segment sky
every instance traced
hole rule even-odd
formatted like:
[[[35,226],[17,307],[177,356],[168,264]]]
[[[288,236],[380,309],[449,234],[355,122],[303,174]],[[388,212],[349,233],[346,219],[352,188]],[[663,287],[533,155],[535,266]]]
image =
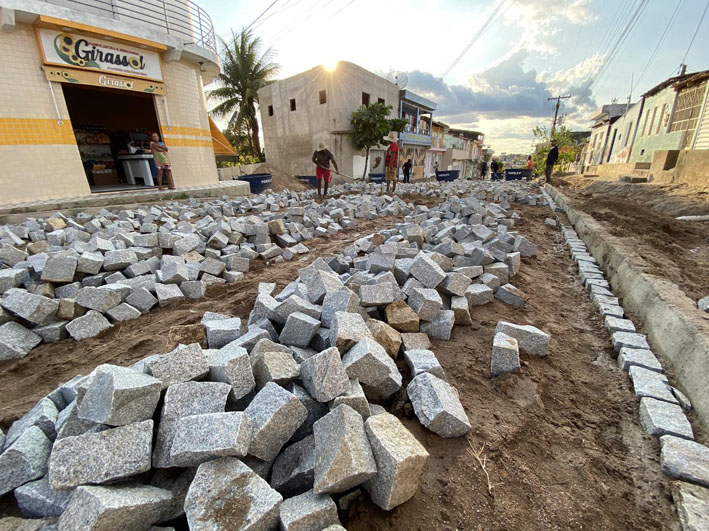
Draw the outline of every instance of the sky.
[[[709,0],[278,0],[197,0],[213,19],[217,34],[228,40],[232,32],[249,26],[273,53],[273,61],[280,65],[279,78],[288,77],[318,65],[331,65],[340,60],[350,61],[381,75],[397,70],[407,73],[409,89],[438,103],[434,118],[450,125],[480,131],[496,153],[531,153],[535,126],[551,128],[555,104],[547,99],[559,95],[572,96],[561,103],[560,112],[564,125],[573,130],[587,130],[595,108],[613,101],[637,101],[644,92],[676,73],[686,53],[687,72],[709,69],[709,14],[705,17],[691,48],[690,43]]]

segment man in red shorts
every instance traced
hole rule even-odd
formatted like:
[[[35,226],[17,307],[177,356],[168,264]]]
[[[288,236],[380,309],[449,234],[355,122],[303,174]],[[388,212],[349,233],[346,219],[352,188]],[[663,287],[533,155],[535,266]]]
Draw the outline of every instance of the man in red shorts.
[[[390,182],[392,185],[392,192],[395,192],[397,180],[398,162],[398,140],[395,133],[390,132],[388,137],[384,137],[384,141],[390,142],[386,151],[385,158],[385,167],[386,191],[388,194],[390,187]]]
[[[332,177],[330,167],[330,163],[331,161],[337,173],[339,170],[335,159],[325,142],[320,141],[317,149],[313,154],[312,161],[316,166],[316,174],[318,189],[317,197],[322,197],[321,190],[321,184],[323,180],[325,182],[324,189],[325,197],[327,194],[330,181],[331,183]]]

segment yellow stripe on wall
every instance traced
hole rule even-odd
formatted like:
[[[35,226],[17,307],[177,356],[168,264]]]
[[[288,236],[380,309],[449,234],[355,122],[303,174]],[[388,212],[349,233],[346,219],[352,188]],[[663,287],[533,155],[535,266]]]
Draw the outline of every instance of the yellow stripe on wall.
[[[0,145],[75,145],[76,141],[70,120],[64,120],[62,124],[58,124],[56,119],[20,118],[0,118]]]
[[[165,136],[173,135],[184,135],[199,136],[204,137],[211,138],[211,131],[207,129],[196,128],[179,126],[172,126],[168,127],[163,124],[161,127]]]
[[[180,147],[204,147],[213,148],[213,144],[211,139],[207,140],[196,139],[182,138],[172,138],[168,137],[164,139],[167,146]]]

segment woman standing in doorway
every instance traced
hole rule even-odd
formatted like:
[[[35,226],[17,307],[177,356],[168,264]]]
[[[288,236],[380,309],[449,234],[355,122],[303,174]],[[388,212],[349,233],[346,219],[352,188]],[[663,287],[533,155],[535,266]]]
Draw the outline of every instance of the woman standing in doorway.
[[[171,166],[168,154],[168,148],[160,141],[158,133],[153,133],[151,138],[150,147],[154,157],[156,166],[158,171],[157,176],[158,185],[160,192],[164,190],[162,179],[164,172],[169,189],[174,190],[175,188],[172,178],[171,171]]]

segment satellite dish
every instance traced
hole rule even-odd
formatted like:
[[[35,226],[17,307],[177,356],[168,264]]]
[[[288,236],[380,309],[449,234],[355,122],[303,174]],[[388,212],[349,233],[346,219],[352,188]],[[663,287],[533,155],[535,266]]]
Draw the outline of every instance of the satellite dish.
[[[408,77],[406,73],[401,71],[391,71],[387,74],[386,78],[388,81],[398,86],[402,91],[407,85],[408,81]]]

